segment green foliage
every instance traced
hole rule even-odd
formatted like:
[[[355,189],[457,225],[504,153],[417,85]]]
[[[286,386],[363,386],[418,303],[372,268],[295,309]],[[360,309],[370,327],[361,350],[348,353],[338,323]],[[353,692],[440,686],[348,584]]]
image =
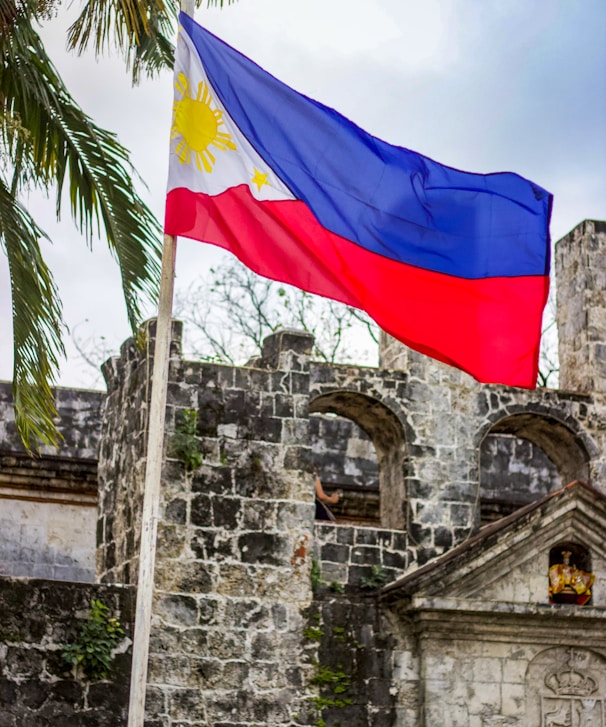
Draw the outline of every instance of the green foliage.
[[[160,226],[135,190],[128,153],[113,134],[95,125],[70,95],[33,26],[43,17],[52,18],[55,11],[53,0],[0,0],[0,158],[0,247],[8,258],[12,300],[14,359],[13,389],[17,428],[26,447],[59,443],[52,385],[57,376],[60,360],[64,357],[62,308],[56,285],[41,252],[47,237],[23,202],[29,189],[38,188],[55,197],[57,218],[67,203],[75,224],[90,247],[102,231],[119,265],[129,322],[136,334],[145,308],[156,301],[160,272]],[[106,17],[128,14],[125,4],[113,3]],[[135,4],[134,11],[148,26],[145,3]],[[119,34],[122,23],[117,19],[115,31]],[[87,7],[98,8],[100,4],[90,2]],[[155,7],[160,0],[149,0]]]
[[[341,708],[352,704],[352,700],[346,694],[351,686],[350,679],[341,663],[337,664],[335,668],[322,664],[316,660],[312,660],[313,673],[308,682],[309,686],[317,687],[319,693],[308,698],[309,703],[317,710],[318,716],[314,727],[324,727],[326,723],[322,716],[322,710],[329,708]],[[327,636],[323,628],[321,613],[307,614],[310,624],[303,632],[304,637],[310,641],[319,643]],[[329,637],[343,644],[348,644],[348,640],[345,627],[334,626]]]
[[[345,633],[346,631],[344,627],[340,627],[336,626],[333,629],[333,634],[336,640],[340,642],[341,643],[345,643],[346,641],[346,637]]]
[[[80,627],[76,640],[65,646],[62,652],[63,659],[70,665],[81,669],[85,676],[92,681],[98,681],[106,678],[110,672],[113,659],[112,652],[122,639],[124,631],[118,620],[110,616],[108,607],[98,600],[93,599],[87,619]]]
[[[319,696],[311,697],[309,701],[320,711],[326,708],[339,708],[353,704],[352,700],[343,696],[349,689],[351,685],[349,678],[343,669],[342,664],[338,664],[336,669],[320,664],[317,660],[313,663],[314,669],[314,673],[308,684],[319,687],[320,692]],[[320,718],[316,724],[319,725],[324,721]]]
[[[311,565],[310,578],[313,591],[320,586],[326,583],[322,577],[321,568],[318,560],[313,556]]]
[[[304,637],[308,640],[316,642],[320,642],[324,633],[320,628],[308,627],[303,632]]]
[[[386,583],[388,579],[388,577],[382,565],[373,565],[371,568],[371,574],[361,578],[360,585],[362,589],[374,590],[380,587]]]
[[[335,593],[343,593],[344,591],[344,586],[338,581],[332,581],[329,585],[330,590]]]
[[[192,409],[185,409],[180,414],[180,419],[175,427],[175,431],[170,441],[168,451],[168,455],[177,459],[183,462],[187,471],[191,471],[197,469],[202,463],[203,458],[200,449],[200,443],[197,435],[198,431],[198,412]]]

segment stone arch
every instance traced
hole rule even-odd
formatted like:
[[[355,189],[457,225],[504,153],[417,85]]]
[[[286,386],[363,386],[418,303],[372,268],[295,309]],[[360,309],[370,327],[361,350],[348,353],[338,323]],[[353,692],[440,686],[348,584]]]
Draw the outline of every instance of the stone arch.
[[[404,429],[399,419],[393,411],[383,403],[367,395],[355,391],[337,390],[319,395],[310,401],[309,409],[310,413],[333,413],[351,420],[361,428],[371,439],[376,451],[379,469],[380,503],[380,522],[384,528],[403,529],[405,525],[405,507],[406,499],[402,466],[404,457],[405,445]]]
[[[496,516],[503,515],[575,480],[589,481],[591,456],[584,436],[575,421],[552,412],[539,412],[522,409],[514,412],[509,411],[493,417],[481,433],[479,440],[480,464],[480,498],[483,522],[493,519],[490,514],[490,502],[497,503]],[[503,443],[503,461],[494,461],[494,472],[488,472],[488,452],[490,447],[495,447],[495,443]],[[487,481],[492,477],[498,485],[499,475],[503,480],[503,502],[494,493],[495,486]],[[520,461],[515,459],[515,447],[526,446],[526,453],[520,454]],[[521,458],[526,458],[528,483],[522,475]],[[535,480],[534,485],[530,480],[532,474]],[[517,476],[519,483],[511,482]]]
[[[589,481],[589,467],[590,455],[585,441],[579,428],[574,421],[569,418],[565,421],[554,413],[521,411],[506,415],[494,422],[490,428],[489,433],[502,433],[511,434],[531,442],[542,449],[556,467],[561,476],[563,485],[575,480]]]

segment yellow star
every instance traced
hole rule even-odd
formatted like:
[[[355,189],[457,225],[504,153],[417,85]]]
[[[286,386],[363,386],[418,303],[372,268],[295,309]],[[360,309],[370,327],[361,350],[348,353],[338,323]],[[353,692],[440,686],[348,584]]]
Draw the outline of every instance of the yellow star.
[[[251,182],[255,183],[258,187],[258,191],[260,191],[263,185],[269,185],[268,177],[267,173],[263,173],[255,167],[254,170],[254,175],[251,179]]]

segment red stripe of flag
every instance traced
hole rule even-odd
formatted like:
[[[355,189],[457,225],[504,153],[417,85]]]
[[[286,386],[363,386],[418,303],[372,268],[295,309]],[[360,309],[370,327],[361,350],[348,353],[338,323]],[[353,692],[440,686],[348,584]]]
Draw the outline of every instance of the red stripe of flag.
[[[548,276],[502,277],[467,279],[426,270],[383,257],[323,228],[302,201],[262,201],[255,200],[245,184],[212,197],[180,188],[172,190],[167,197],[165,228],[167,234],[183,236],[220,246],[232,252],[246,265],[259,274],[365,310],[385,331],[414,349],[468,372],[480,381],[532,388],[536,383],[542,312],[548,293]]]

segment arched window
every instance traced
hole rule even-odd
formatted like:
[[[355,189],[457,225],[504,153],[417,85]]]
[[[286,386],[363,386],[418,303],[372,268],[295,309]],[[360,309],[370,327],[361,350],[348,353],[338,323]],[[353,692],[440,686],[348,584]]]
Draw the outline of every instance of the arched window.
[[[341,511],[335,507],[335,514],[346,518],[373,521],[386,528],[403,529],[406,521],[406,503],[403,472],[404,446],[404,434],[402,426],[395,414],[385,405],[372,397],[349,391],[336,391],[318,396],[310,403],[311,429],[315,433],[312,450],[321,480],[329,492],[333,486],[342,489],[344,494]],[[323,415],[315,419],[314,414]]]
[[[480,512],[481,524],[496,520],[531,502],[535,501],[576,479],[588,480],[589,471],[588,464],[589,457],[583,442],[569,427],[554,417],[526,412],[505,417],[494,424],[484,438],[480,448]]]

